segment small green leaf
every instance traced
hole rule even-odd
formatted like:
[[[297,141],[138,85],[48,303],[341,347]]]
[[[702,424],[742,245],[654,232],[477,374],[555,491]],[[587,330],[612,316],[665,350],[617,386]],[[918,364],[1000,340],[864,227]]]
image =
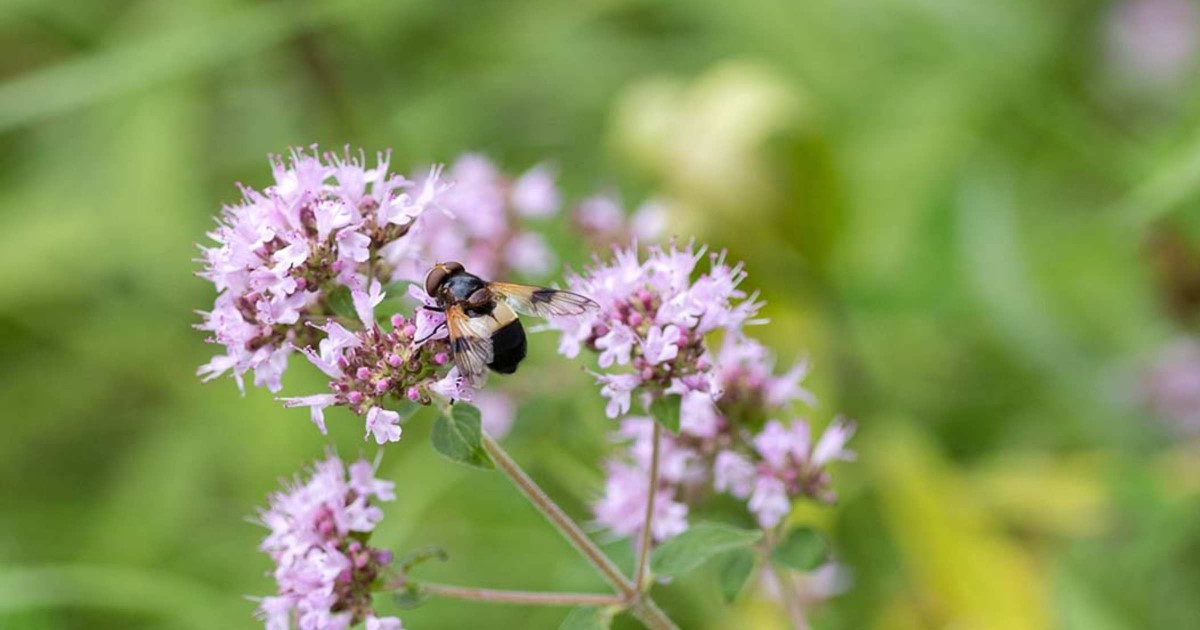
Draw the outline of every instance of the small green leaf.
[[[756,564],[756,556],[750,549],[737,549],[722,556],[719,561],[718,583],[725,602],[730,603],[734,601],[752,574]]]
[[[433,559],[436,559],[444,562],[448,560],[449,556],[442,548],[435,546],[430,546],[411,552],[400,558],[396,561],[396,565],[399,569],[401,573],[406,573],[413,567]]]
[[[829,546],[825,537],[818,532],[808,527],[797,527],[789,532],[786,538],[777,545],[771,555],[771,559],[775,564],[785,568],[802,571],[810,571],[815,569],[825,562],[829,553]]]
[[[400,609],[410,609],[418,607],[428,600],[429,596],[421,592],[419,585],[412,583],[408,583],[403,589],[395,591],[393,595],[393,601]]]
[[[327,292],[326,296],[327,304],[336,316],[358,322],[358,316],[354,306],[350,289],[344,286],[339,285],[334,289]]]
[[[405,420],[409,418],[422,408],[421,404],[406,399],[402,399],[393,404],[389,405],[390,409],[398,413],[401,420]]]
[[[580,606],[573,609],[559,626],[559,630],[607,630],[610,626],[613,615],[613,611],[609,608],[593,606]]]
[[[480,413],[478,409],[472,406],[460,403],[453,406],[449,415],[442,415],[435,421],[432,431],[432,442],[435,449],[445,457],[461,464],[481,468],[493,468],[493,463],[483,447]]]
[[[673,434],[677,434],[680,426],[681,396],[672,394],[657,398],[651,403],[649,410],[654,419]]]
[[[719,523],[699,523],[678,536],[667,541],[652,553],[651,564],[654,573],[668,577],[677,577],[699,566],[714,556],[727,551],[748,547],[759,541],[763,534],[759,531],[742,529]]]

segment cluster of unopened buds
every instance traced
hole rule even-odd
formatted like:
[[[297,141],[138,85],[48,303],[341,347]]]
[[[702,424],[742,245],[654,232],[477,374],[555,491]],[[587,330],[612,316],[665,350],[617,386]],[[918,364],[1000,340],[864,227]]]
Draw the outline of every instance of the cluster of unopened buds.
[[[344,406],[366,419],[366,433],[380,444],[399,440],[401,435],[401,413],[385,408],[388,401],[406,401],[413,404],[430,405],[434,394],[453,400],[470,400],[473,392],[466,380],[459,377],[456,368],[450,367],[451,353],[442,313],[419,306],[411,319],[395,313],[390,318],[391,331],[386,331],[376,323],[374,308],[385,297],[376,284],[370,295],[355,290],[353,297],[363,329],[352,332],[335,321],[319,327],[326,335],[317,348],[307,347],[302,350],[309,361],[330,377],[329,392],[307,396],[282,398],[286,407],[306,406],[310,408],[313,422],[325,433],[324,409],[334,406]]]

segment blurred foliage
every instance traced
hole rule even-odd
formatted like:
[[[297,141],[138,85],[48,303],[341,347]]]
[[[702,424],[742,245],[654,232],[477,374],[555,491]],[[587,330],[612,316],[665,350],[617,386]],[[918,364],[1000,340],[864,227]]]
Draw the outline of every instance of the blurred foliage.
[[[811,354],[821,420],[842,409],[860,420],[861,462],[838,469],[841,505],[795,516],[819,524],[854,577],[851,590],[813,611],[815,628],[1066,628],[1074,630],[1200,627],[1200,447],[1172,433],[1136,404],[1139,372],[1160,343],[1196,322],[1171,289],[1195,270],[1163,271],[1160,234],[1194,254],[1200,238],[1200,98],[1193,61],[1170,86],[1141,84],[1113,71],[1106,33],[1116,3],[1087,1],[825,0],[515,2],[0,0],[0,450],[0,628],[254,628],[248,594],[269,592],[268,560],[254,551],[262,532],[246,520],[277,482],[327,447],[301,411],[283,409],[263,390],[240,394],[228,380],[201,386],[192,372],[212,351],[190,327],[212,299],[211,286],[193,277],[195,248],[221,204],[237,199],[234,181],[261,186],[269,176],[265,155],[293,145],[392,147],[402,169],[480,149],[514,171],[546,158],[559,166],[570,198],[613,185],[632,200],[656,193],[671,207],[673,232],[700,237],[744,260],[774,322],[759,333],[785,356]],[[440,544],[451,561],[422,568],[429,578],[483,586],[601,591],[603,584],[498,475],[456,467],[428,448],[429,418],[416,417],[382,468],[400,487],[376,540],[401,551]],[[535,337],[528,366],[508,383],[521,397],[519,421],[508,441],[515,454],[581,520],[600,487],[606,428],[598,395],[584,374],[560,369],[551,339]],[[711,574],[659,587],[661,603],[686,628],[783,628],[784,621],[761,588],[726,610]],[[490,628],[554,628],[567,612],[434,601],[403,618],[413,630],[474,627],[485,614]],[[371,452],[346,416],[332,415],[332,438],[341,453]],[[284,382],[291,392],[317,391],[322,379],[296,362]],[[627,567],[627,544],[607,547]],[[576,265],[588,254],[563,252]]]

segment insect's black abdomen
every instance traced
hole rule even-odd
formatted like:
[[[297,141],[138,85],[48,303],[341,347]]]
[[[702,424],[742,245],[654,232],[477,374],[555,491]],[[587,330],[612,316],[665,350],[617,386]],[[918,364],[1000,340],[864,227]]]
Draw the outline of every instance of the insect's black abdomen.
[[[496,330],[491,337],[493,348],[493,360],[488,367],[497,372],[507,374],[515,372],[519,364],[526,356],[527,345],[525,332],[519,320],[514,320]]]

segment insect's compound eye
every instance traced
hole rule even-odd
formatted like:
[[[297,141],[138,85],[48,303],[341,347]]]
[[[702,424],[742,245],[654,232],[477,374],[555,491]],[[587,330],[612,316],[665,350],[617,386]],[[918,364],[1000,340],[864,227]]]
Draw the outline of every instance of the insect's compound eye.
[[[464,266],[460,263],[455,261],[451,261],[443,264],[442,266],[450,273],[457,273],[465,271]]]
[[[450,274],[445,265],[439,265],[432,268],[428,273],[425,280],[425,292],[433,297],[441,285]]]

